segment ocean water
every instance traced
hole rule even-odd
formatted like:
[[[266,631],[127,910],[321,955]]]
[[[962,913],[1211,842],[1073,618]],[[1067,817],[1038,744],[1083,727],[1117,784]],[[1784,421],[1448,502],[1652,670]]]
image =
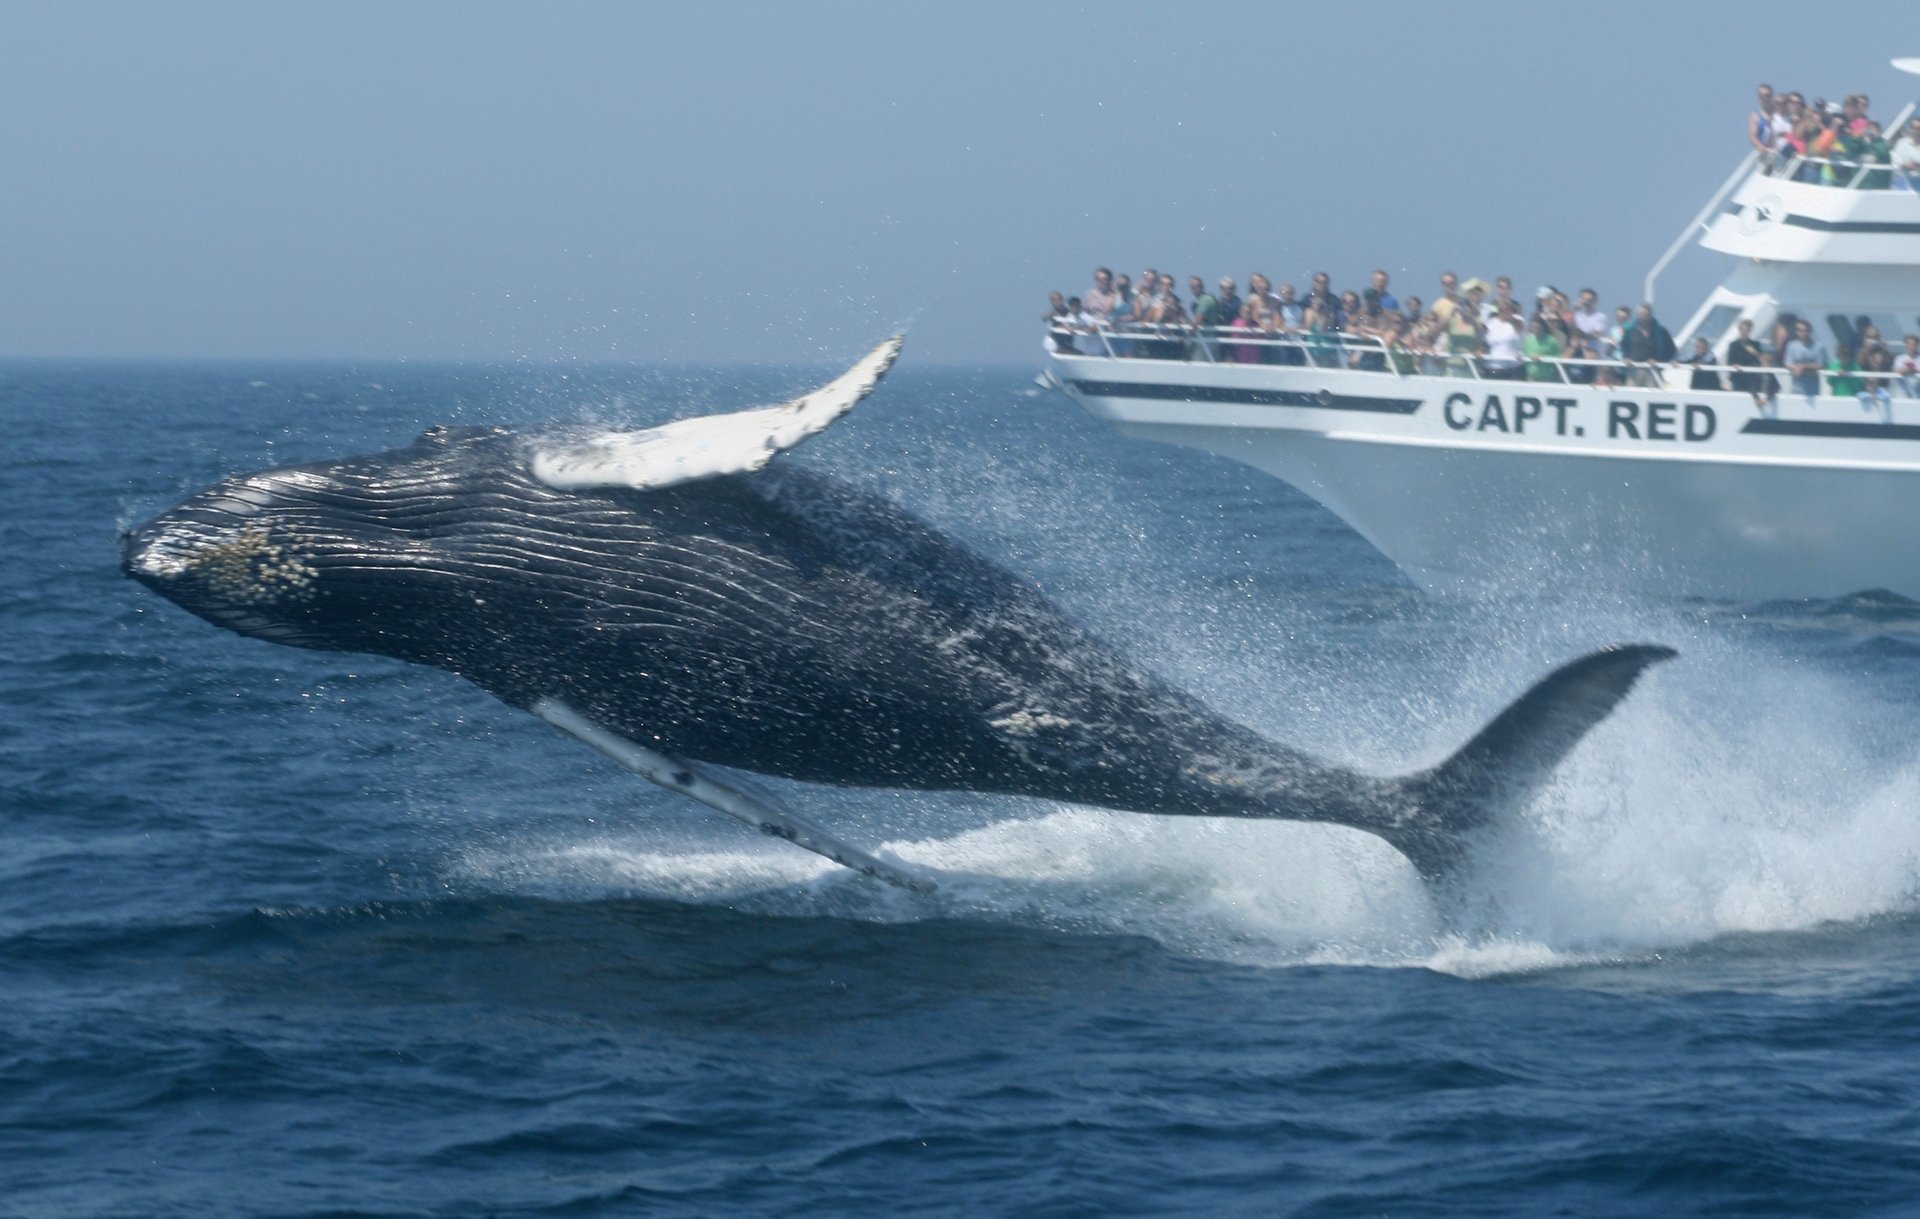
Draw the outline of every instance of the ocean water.
[[[1020,799],[782,786],[791,803],[854,842],[946,871],[939,894],[902,895],[659,791],[442,672],[249,641],[209,627],[117,575],[115,533],[227,473],[401,444],[434,423],[643,422],[778,399],[811,383],[819,369],[0,364],[0,1020],[0,1215],[1897,1215],[1920,1210],[1920,605],[1868,589],[1801,603],[1641,602],[1529,574],[1512,589],[1444,600],[1422,595],[1340,523],[1286,486],[1228,462],[1118,438],[1010,368],[920,368],[911,356],[857,414],[791,457],[879,488],[1043,586],[1072,613],[1149,665],[1273,736],[1384,773],[1434,762],[1551,666],[1601,643],[1646,639],[1680,648],[1580,749],[1443,912],[1390,849],[1331,827],[1146,818]]]

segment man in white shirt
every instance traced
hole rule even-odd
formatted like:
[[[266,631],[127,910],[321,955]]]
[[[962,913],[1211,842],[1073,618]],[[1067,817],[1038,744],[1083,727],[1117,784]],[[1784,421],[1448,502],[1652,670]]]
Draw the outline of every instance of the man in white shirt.
[[[1920,191],[1920,118],[1915,118],[1890,151],[1890,158],[1895,168],[1894,183],[1897,188],[1903,186],[1908,190]]]
[[[1608,340],[1609,317],[1598,303],[1597,292],[1591,288],[1583,288],[1579,294],[1577,304],[1572,315],[1574,327],[1581,337],[1588,359],[1605,359],[1611,355]]]
[[[1920,336],[1910,334],[1904,337],[1904,351],[1894,357],[1892,369],[1899,378],[1903,395],[1909,398],[1920,398]]]
[[[1085,311],[1102,324],[1108,320],[1118,302],[1118,297],[1114,290],[1113,278],[1110,269],[1100,266],[1094,273],[1094,287],[1081,298]]]

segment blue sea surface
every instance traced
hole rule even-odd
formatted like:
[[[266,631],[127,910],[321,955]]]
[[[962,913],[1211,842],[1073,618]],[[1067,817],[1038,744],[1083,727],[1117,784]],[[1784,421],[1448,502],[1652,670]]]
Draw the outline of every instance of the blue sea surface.
[[[435,423],[645,422],[784,399],[821,369],[390,365],[0,364],[0,1129],[0,1216],[1920,1214],[1920,604],[1866,589],[1803,603],[1646,602],[1527,574],[1510,589],[1445,599],[1423,595],[1339,521],[1283,484],[1223,460],[1120,438],[1029,383],[1031,369],[920,367],[908,359],[855,415],[789,457],[883,491],[1046,589],[1067,611],[1153,668],[1277,739],[1383,774],[1431,765],[1551,666],[1611,641],[1663,641],[1681,650],[1585,742],[1443,911],[1384,844],[1342,828],[1136,816],[1015,798],[778,786],[793,806],[859,845],[946,872],[936,895],[894,891],[660,791],[441,671],[244,640],[190,616],[118,575],[116,534],[225,474],[400,445]]]

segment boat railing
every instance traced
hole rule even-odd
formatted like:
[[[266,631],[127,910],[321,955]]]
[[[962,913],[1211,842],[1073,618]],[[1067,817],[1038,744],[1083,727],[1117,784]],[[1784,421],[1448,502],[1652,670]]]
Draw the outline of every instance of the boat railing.
[[[1422,351],[1371,336],[1252,331],[1231,327],[1123,323],[1081,327],[1052,326],[1058,355],[1212,364],[1253,368],[1289,367],[1373,373],[1401,378],[1420,376],[1577,386],[1716,389],[1776,396],[1798,392],[1792,369],[1775,365],[1761,366],[1683,361],[1634,361],[1621,358],[1525,356],[1513,361],[1495,361],[1483,354]],[[1823,396],[1853,397],[1860,391],[1846,387],[1857,384],[1871,394],[1882,388],[1892,397],[1920,399],[1920,379],[1886,370],[1818,370]],[[1082,350],[1080,344],[1097,340],[1099,351]],[[1694,384],[1710,378],[1719,384]]]
[[[1794,154],[1785,156],[1773,154],[1761,161],[1760,170],[1764,175],[1814,185],[1850,190],[1912,193],[1920,190],[1920,178],[1903,171],[1889,161],[1861,161]]]
[[[1920,191],[1920,181],[1902,172],[1888,161],[1861,161],[1852,159],[1826,158],[1795,153],[1772,153],[1761,159],[1760,171],[1768,176],[1790,179],[1810,184],[1855,190]],[[1883,130],[1896,134],[1903,131],[1916,110],[1916,103],[1909,103]]]

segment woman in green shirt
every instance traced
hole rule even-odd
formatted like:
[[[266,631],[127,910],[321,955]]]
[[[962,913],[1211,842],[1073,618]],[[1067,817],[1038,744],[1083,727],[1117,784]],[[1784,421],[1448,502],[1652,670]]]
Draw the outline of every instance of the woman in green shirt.
[[[1836,346],[1835,353],[1836,358],[1828,365],[1828,392],[1835,397],[1857,397],[1864,387],[1864,379],[1857,374],[1862,370],[1855,358],[1854,348],[1850,344],[1842,343]]]
[[[1526,359],[1526,375],[1529,380],[1539,382],[1554,382],[1562,380],[1558,365],[1548,362],[1563,355],[1564,347],[1560,338],[1547,324],[1544,318],[1536,316],[1531,323],[1523,348]]]

